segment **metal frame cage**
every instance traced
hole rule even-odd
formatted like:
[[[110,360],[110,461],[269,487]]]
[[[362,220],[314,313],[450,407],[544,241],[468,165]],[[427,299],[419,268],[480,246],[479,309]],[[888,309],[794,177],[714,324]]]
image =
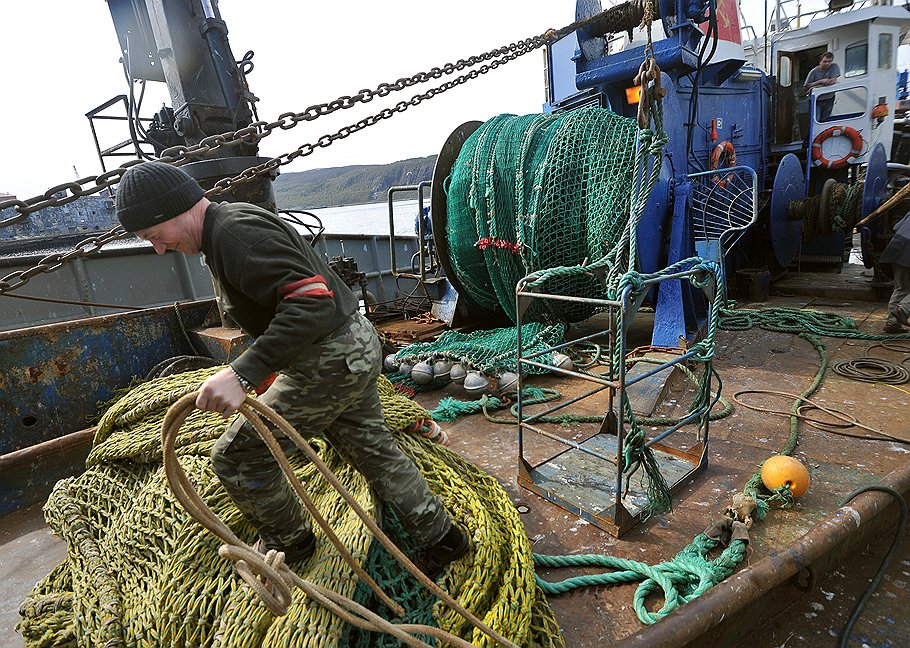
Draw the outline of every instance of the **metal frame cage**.
[[[520,485],[553,502],[617,537],[634,527],[646,514],[648,479],[643,470],[634,479],[627,479],[622,470],[625,445],[630,428],[623,411],[630,387],[696,358],[698,350],[666,349],[677,357],[629,377],[626,362],[612,363],[606,373],[598,374],[550,366],[540,361],[541,357],[577,343],[607,338],[611,352],[618,343],[621,358],[627,359],[627,332],[648,290],[633,293],[628,285],[616,301],[545,293],[530,289],[526,278],[517,284],[519,385],[517,403],[519,463],[518,480]],[[644,446],[650,447],[672,494],[707,466],[709,412],[714,402],[709,374],[706,390],[685,416],[647,439]],[[527,352],[520,334],[523,318],[531,302],[536,299],[581,302],[606,310],[598,317],[608,319],[606,328],[541,351]],[[524,379],[522,368],[531,366],[548,369],[556,374],[579,379],[594,384],[589,391],[532,414],[528,413],[523,395]],[[539,421],[544,417],[606,391],[606,410],[597,431],[580,443],[543,428]],[[675,448],[664,442],[690,422],[699,424],[695,444],[685,449]],[[541,462],[529,459],[528,453],[536,450],[531,439],[547,438],[563,447]],[[691,269],[645,279],[646,289],[661,282],[705,276],[704,269]],[[703,289],[707,302],[718,299],[715,278]]]

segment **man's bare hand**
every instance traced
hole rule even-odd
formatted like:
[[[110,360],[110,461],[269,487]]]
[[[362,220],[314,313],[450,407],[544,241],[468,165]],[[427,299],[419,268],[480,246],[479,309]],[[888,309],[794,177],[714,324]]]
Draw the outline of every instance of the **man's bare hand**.
[[[245,400],[246,393],[231,368],[225,368],[206,380],[200,388],[195,404],[200,409],[219,413],[225,418],[233,414]]]

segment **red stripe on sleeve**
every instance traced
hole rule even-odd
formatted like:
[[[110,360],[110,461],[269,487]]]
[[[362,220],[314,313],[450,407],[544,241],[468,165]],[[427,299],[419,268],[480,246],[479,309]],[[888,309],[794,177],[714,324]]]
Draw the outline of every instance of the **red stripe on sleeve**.
[[[301,287],[315,283],[320,283],[328,285],[328,283],[322,275],[316,275],[312,277],[287,284],[278,288],[278,295],[283,298],[288,294],[296,291]]]
[[[282,300],[286,300],[298,297],[329,297],[333,299],[334,295],[333,291],[324,289],[313,289],[309,290],[299,290],[288,294],[283,297]]]

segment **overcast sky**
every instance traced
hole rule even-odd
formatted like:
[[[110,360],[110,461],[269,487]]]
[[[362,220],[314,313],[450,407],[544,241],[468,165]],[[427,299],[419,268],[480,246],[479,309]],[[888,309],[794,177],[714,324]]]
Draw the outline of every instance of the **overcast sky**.
[[[219,5],[236,59],[252,48],[255,68],[248,80],[259,101],[259,118],[273,120],[282,112],[298,112],[310,106],[481,52],[569,24],[575,18],[573,0],[460,0],[456,4],[406,0],[328,2],[312,0],[221,0]],[[0,81],[0,190],[26,198],[42,192],[52,185],[101,172],[85,112],[128,89],[119,62],[118,41],[105,0],[52,0],[24,2],[4,1],[0,10],[0,59],[5,63]],[[542,53],[538,50],[468,83],[284,167],[289,172],[340,165],[382,163],[437,153],[448,134],[463,121],[488,118],[503,111],[524,114],[540,111],[544,96]],[[269,136],[260,145],[261,154],[275,157],[413,95],[408,89],[387,98]],[[146,116],[168,99],[163,84],[150,83],[144,106]],[[102,133],[102,148],[127,138],[126,130]]]

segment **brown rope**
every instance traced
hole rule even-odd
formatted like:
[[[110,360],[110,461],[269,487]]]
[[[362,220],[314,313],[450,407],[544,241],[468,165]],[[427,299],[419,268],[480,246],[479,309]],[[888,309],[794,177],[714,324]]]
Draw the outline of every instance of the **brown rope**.
[[[281,552],[271,552],[264,557],[237,538],[229,528],[211,512],[193,488],[176,457],[175,448],[177,434],[184,421],[193,410],[198,392],[194,391],[182,397],[170,407],[162,423],[162,443],[166,476],[174,495],[192,517],[227,544],[219,550],[219,554],[234,561],[237,572],[251,587],[270,610],[277,615],[286,613],[292,585],[296,585],[309,596],[350,623],[373,630],[387,632],[412,646],[427,646],[407,633],[431,635],[463,648],[473,646],[460,638],[433,626],[391,624],[347,598],[301,579],[284,564]],[[399,617],[403,614],[402,608],[388,597],[363,570],[331,530],[306,493],[271,431],[263,422],[260,415],[274,425],[300,448],[317,469],[356,513],[375,537],[418,581],[476,628],[501,645],[510,648],[518,648],[515,644],[500,635],[460,604],[415,566],[389,538],[344,487],[309,444],[286,420],[266,405],[248,396],[238,411],[247,418],[262,438],[308,510],[350,566]]]
[[[748,409],[765,413],[800,419],[822,431],[869,440],[892,441],[904,444],[910,443],[909,441],[893,436],[860,423],[853,417],[838,410],[821,405],[806,397],[786,392],[766,390],[742,390],[735,393],[731,398],[733,402]],[[765,407],[759,407],[747,404],[738,398],[744,394],[766,394],[790,398],[801,401],[806,404],[800,406],[795,414],[789,411],[769,409]],[[815,409],[844,422],[839,424],[813,418],[804,414],[804,410]],[[841,430],[854,426],[868,431],[878,436],[859,435],[846,433]]]

